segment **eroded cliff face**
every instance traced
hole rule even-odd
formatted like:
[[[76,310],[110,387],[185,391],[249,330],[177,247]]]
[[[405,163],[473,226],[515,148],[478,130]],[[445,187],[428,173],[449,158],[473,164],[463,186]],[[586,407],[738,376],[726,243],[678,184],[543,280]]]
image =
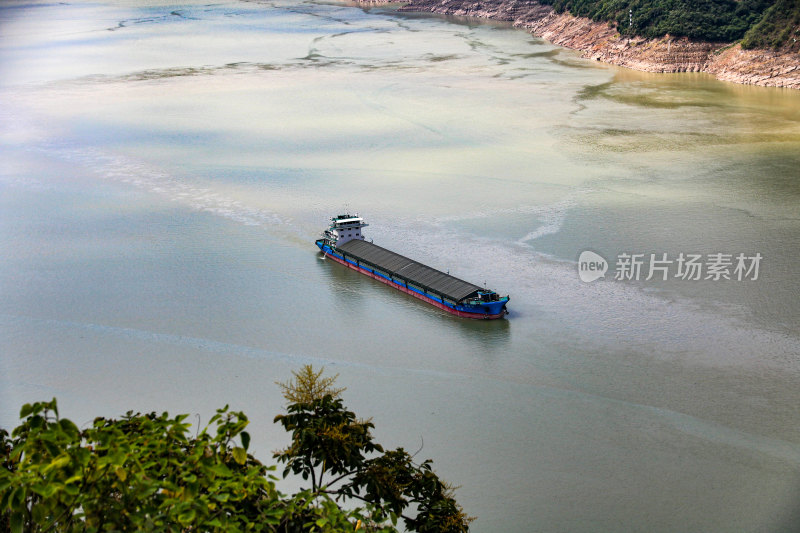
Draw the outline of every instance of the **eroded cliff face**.
[[[800,89],[800,54],[789,51],[781,53],[769,50],[743,50],[740,46],[727,43],[693,42],[686,38],[664,37],[652,40],[622,36],[613,24],[595,22],[590,19],[555,13],[551,7],[542,5],[532,0],[410,0],[400,10],[485,18],[509,22],[557,45],[582,51],[584,57],[638,70],[652,72],[707,72],[722,80],[739,83]],[[364,4],[388,3],[381,0],[357,0]]]
[[[533,30],[536,34],[556,44],[582,51],[584,57],[648,72],[699,72],[704,71],[712,51],[721,47],[719,43],[692,42],[685,38],[676,39],[669,37],[653,40],[635,37],[631,38],[621,36],[613,25],[598,23],[585,18],[578,18],[565,14],[551,18],[540,27]]]
[[[709,63],[705,70],[721,80],[756,85],[800,89],[800,54],[794,53],[780,53],[769,50],[743,50],[738,44],[715,55]]]

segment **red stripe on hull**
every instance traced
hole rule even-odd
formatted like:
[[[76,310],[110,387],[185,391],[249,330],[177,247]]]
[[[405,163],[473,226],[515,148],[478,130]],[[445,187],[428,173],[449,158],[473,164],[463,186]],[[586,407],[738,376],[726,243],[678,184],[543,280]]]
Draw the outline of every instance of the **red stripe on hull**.
[[[463,318],[480,319],[497,319],[503,317],[506,313],[490,314],[472,313],[456,310],[415,291],[409,289],[404,286],[373,273],[361,267],[352,264],[326,252],[323,252],[325,256],[347,267],[363,274],[426,302],[450,313]]]

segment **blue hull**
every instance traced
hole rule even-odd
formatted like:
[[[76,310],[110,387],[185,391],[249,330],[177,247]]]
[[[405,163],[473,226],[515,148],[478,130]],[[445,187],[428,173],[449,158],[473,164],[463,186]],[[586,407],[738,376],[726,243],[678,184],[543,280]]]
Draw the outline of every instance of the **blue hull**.
[[[343,255],[327,244],[325,240],[321,239],[315,243],[325,255],[348,267],[358,271],[386,284],[390,285],[406,293],[428,302],[437,307],[456,315],[469,318],[491,319],[503,317],[507,312],[506,308],[509,298],[503,297],[496,301],[482,302],[478,304],[452,303],[436,295],[417,289],[400,279],[395,279]]]

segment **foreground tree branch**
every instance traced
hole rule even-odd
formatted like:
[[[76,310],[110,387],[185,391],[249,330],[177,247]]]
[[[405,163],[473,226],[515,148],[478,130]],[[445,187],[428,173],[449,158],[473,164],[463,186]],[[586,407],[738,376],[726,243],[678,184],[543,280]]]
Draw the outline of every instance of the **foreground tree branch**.
[[[69,420],[59,417],[56,400],[24,405],[20,412],[21,424],[10,433],[0,428],[0,531],[14,532],[182,531],[335,532],[395,532],[396,519],[401,516],[408,531],[467,532],[470,520],[453,498],[451,490],[432,472],[430,460],[417,465],[402,449],[387,452],[372,439],[373,422],[359,419],[342,405],[341,389],[333,387],[334,380],[308,366],[295,373],[295,380],[283,385],[288,411],[276,418],[292,435],[292,444],[274,456],[286,465],[283,475],[297,474],[311,481],[311,488],[287,497],[275,488],[274,466],[264,465],[247,452],[251,437],[245,430],[249,422],[244,413],[220,408],[205,427],[192,436],[185,415],[127,413],[119,419],[96,418],[90,427],[82,430]],[[344,509],[337,503],[344,498],[364,503],[359,507]]]

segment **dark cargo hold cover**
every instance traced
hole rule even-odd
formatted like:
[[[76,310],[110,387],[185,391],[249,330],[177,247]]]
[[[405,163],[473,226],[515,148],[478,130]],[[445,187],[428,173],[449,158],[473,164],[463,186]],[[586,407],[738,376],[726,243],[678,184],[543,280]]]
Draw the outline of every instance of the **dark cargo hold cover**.
[[[376,267],[390,274],[394,277],[403,279],[413,284],[446,297],[457,302],[471,295],[482,288],[427,266],[401,255],[363,240],[351,240],[335,247],[351,259],[357,259],[368,266]]]

